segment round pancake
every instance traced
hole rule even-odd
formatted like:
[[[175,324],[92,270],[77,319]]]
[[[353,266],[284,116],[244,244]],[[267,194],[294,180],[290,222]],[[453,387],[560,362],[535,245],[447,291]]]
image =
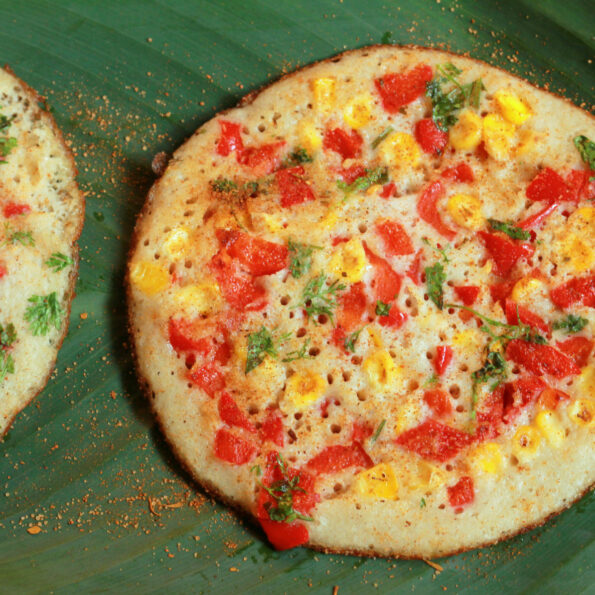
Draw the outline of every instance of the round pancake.
[[[296,71],[203,125],[175,154],[150,192],[136,226],[128,270],[129,316],[139,376],[162,428],[176,455],[203,487],[258,519],[275,548],[304,544],[319,549],[370,555],[430,558],[492,543],[544,522],[592,488],[595,479],[594,418],[595,247],[593,185],[577,144],[586,156],[595,132],[593,118],[568,102],[483,63],[437,50],[390,47],[359,49]]]
[[[84,196],[77,186],[74,159],[42,98],[8,69],[0,70],[0,155],[0,216],[2,220],[2,238],[0,242],[0,376],[0,437],[6,432],[15,417],[45,385],[53,368],[61,344],[67,332],[70,308],[78,267],[78,251],[77,242],[84,220]]]

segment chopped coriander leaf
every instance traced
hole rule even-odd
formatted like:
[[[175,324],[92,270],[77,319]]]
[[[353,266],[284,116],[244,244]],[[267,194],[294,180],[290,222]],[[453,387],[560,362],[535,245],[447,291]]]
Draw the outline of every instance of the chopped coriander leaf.
[[[473,372],[471,376],[473,381],[472,392],[472,416],[475,417],[475,408],[478,400],[477,387],[482,384],[492,381],[494,381],[490,387],[491,392],[502,382],[506,379],[508,372],[505,357],[498,351],[488,351],[484,364],[481,368]]]
[[[282,479],[275,481],[268,487],[259,483],[262,488],[272,497],[276,505],[270,502],[264,504],[270,519],[274,521],[291,523],[297,519],[307,521],[313,521],[311,517],[304,515],[293,508],[293,496],[295,492],[307,493],[304,489],[298,485],[301,477],[299,473],[290,478],[286,464],[281,455],[277,453],[276,460],[277,465],[282,475]]]
[[[443,248],[439,248],[437,244],[437,246],[433,246],[427,238],[422,238],[422,241],[437,253],[441,255],[445,263],[449,263],[450,262],[448,257],[446,253],[449,248],[450,250],[450,244],[448,244]]]
[[[283,163],[284,167],[291,167],[299,165],[305,163],[309,163],[313,161],[313,159],[304,148],[298,147],[285,158]]]
[[[62,253],[54,252],[50,257],[45,263],[46,265],[54,270],[54,272],[58,272],[73,264],[73,260],[68,256]]]
[[[433,265],[433,266],[425,268],[427,292],[430,298],[441,311],[443,307],[443,284],[446,280],[446,275],[442,263],[438,262]]]
[[[0,326],[0,348],[4,349],[12,345],[16,341],[17,335],[14,325],[12,323],[8,323],[5,328],[1,323]]]
[[[334,323],[333,311],[337,306],[336,296],[338,292],[347,289],[345,285],[336,280],[329,284],[326,283],[327,277],[323,272],[309,281],[302,292],[302,299],[298,306],[304,308],[308,318],[324,314]]]
[[[309,359],[313,357],[308,353],[308,349],[310,342],[310,338],[307,338],[299,349],[288,352],[285,357],[281,360],[283,363],[287,363],[298,360],[303,359]]]
[[[345,338],[344,343],[344,348],[348,351],[355,353],[355,345],[364,327],[363,327],[358,330],[352,333]]]
[[[574,138],[574,143],[582,159],[593,173],[595,170],[595,143],[582,134]],[[590,181],[595,180],[595,175],[590,175]]]
[[[575,333],[579,332],[588,324],[588,320],[583,317],[571,314],[564,318],[556,321],[553,323],[552,328],[555,330],[565,330],[569,333]]]
[[[55,291],[45,296],[34,295],[27,300],[32,304],[26,308],[24,317],[34,335],[46,335],[52,326],[60,330],[62,319],[65,313],[58,300],[58,299]]]
[[[392,304],[385,303],[380,300],[377,300],[376,305],[375,311],[376,315],[381,316],[389,316],[389,313],[392,306]]]
[[[4,326],[0,323],[0,385],[9,373],[14,373],[14,360],[12,356],[8,351],[8,348],[17,340],[17,334],[13,324],[10,323]]]
[[[488,221],[492,229],[496,231],[500,231],[504,233],[513,239],[522,240],[528,240],[531,236],[530,232],[519,227],[510,222],[505,222],[499,221],[495,219],[490,218]]]
[[[244,183],[242,187],[242,189],[246,191],[247,193],[251,195],[257,193],[259,189],[259,182],[257,181],[249,181],[245,183]]]
[[[386,419],[383,419],[377,428],[370,440],[370,443],[374,444],[379,437],[382,431],[386,424]]]
[[[255,465],[250,468],[250,472],[255,474],[258,477],[260,477],[262,473],[261,468],[259,465]]]
[[[381,44],[385,44],[383,45],[389,44],[391,43],[391,39],[393,34],[391,31],[386,31],[383,35],[381,39]]]
[[[295,278],[299,278],[305,274],[310,270],[313,252],[316,250],[321,250],[322,248],[318,246],[300,243],[289,240],[288,243],[288,248],[290,256],[290,263],[289,268],[291,275]]]
[[[213,190],[220,193],[226,193],[231,192],[237,190],[238,186],[233,180],[225,178],[218,178],[209,182]]]
[[[9,244],[14,244],[19,243],[24,246],[34,246],[35,242],[32,235],[32,232],[28,231],[14,231],[12,227],[9,222],[5,222],[5,239],[1,246]]]
[[[288,339],[288,334],[284,334],[276,343],[271,333],[266,327],[262,326],[258,332],[252,333],[248,336],[248,341],[247,356],[245,370],[245,374],[247,374],[261,364],[267,354],[275,358],[278,356],[278,345],[284,342]]]
[[[439,379],[438,374],[434,373],[424,382],[423,386],[424,388],[429,387],[435,386],[439,383]]]
[[[385,184],[389,180],[387,167],[378,167],[371,170],[369,169],[366,170],[366,175],[359,177],[350,184],[347,184],[343,181],[337,181],[337,187],[344,192],[344,198],[346,198],[353,193],[363,191],[376,184]]]
[[[422,497],[420,501],[420,508],[425,508],[426,506],[426,502],[424,498]]]
[[[393,127],[389,125],[372,141],[371,146],[372,149],[376,149],[383,140],[385,140],[394,129]]]
[[[17,147],[17,139],[13,137],[6,136],[2,136],[0,139],[0,164],[6,162],[5,158],[9,155],[13,148]],[[6,131],[10,126],[14,117],[8,117],[0,113],[0,132]]]

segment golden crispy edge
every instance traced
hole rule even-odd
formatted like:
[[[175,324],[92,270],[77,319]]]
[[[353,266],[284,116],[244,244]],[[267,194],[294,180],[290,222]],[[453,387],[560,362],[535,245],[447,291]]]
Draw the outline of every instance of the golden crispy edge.
[[[29,399],[13,416],[8,422],[3,434],[0,434],[0,440],[8,433],[16,417],[43,389],[47,383],[54,369],[58,353],[69,330],[71,306],[74,295],[76,281],[78,277],[79,259],[79,248],[77,242],[83,229],[85,213],[85,195],[79,188],[76,180],[78,172],[72,151],[66,143],[62,134],[47,106],[46,98],[39,93],[16,75],[7,63],[4,68],[24,89],[31,101],[43,104],[46,109],[39,109],[54,133],[58,142],[62,147],[70,164],[74,183],[81,207],[74,238],[73,249],[73,257],[74,263],[70,275],[69,285],[65,293],[66,309],[62,333],[55,346],[55,356],[49,367],[47,375],[40,384],[38,389],[32,393]]]
[[[258,527],[258,522],[253,513],[221,493],[210,481],[197,479],[177,448],[175,443],[170,440],[165,431],[164,422],[160,417],[153,405],[154,398],[149,384],[142,374],[136,350],[136,343],[132,320],[132,294],[128,268],[124,280],[126,292],[128,324],[131,338],[133,360],[141,389],[147,396],[161,432],[180,465],[192,478],[195,484],[205,492],[238,513],[242,517]],[[469,59],[480,65],[497,70],[509,77],[523,81],[542,92],[544,92],[576,109],[581,109],[568,99],[530,82],[503,69],[472,57],[465,53],[458,54],[451,51],[425,47],[413,44],[405,45],[390,45],[377,44],[345,51],[331,57],[309,64],[290,73],[285,74],[260,88],[249,93],[240,100],[235,107],[245,107],[251,104],[260,94],[280,81],[305,72],[317,65],[331,62],[335,63],[345,56],[386,47],[428,51]],[[494,540],[440,554],[432,557],[442,558],[493,545],[530,531],[541,526],[573,505],[595,489],[595,480],[578,497],[568,504],[559,508],[542,519],[530,525],[524,526],[515,531],[511,531]],[[352,555],[373,558],[425,559],[421,556],[410,556],[398,554],[377,554],[368,550],[332,548],[306,543],[306,548],[330,554]],[[139,214],[132,234],[128,256],[129,262],[137,246],[139,238],[138,234],[142,220],[147,214],[150,208],[152,195],[157,191],[161,176],[168,167],[162,166],[153,170],[159,172],[159,176],[151,188]],[[230,108],[214,114],[208,121],[221,116],[236,108]],[[580,110],[586,113],[595,120],[593,114]]]

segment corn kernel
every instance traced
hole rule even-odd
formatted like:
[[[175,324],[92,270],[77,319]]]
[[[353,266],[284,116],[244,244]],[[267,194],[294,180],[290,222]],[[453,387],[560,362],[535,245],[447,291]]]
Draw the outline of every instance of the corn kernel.
[[[508,158],[510,154],[512,146],[512,140],[515,134],[515,126],[496,114],[487,114],[483,120],[483,138],[486,151],[492,157],[497,160],[504,160]]]
[[[177,227],[171,230],[166,236],[163,245],[165,252],[173,259],[177,259],[182,257],[185,255],[189,241],[189,233],[187,228],[183,227]]]
[[[383,341],[381,336],[378,330],[372,326],[368,326],[367,331],[371,341],[376,348],[379,349],[383,347]]]
[[[154,295],[162,291],[168,287],[169,283],[169,274],[167,270],[161,266],[151,262],[144,261],[133,264],[130,273],[130,280],[138,289],[147,295]]]
[[[335,103],[335,92],[336,82],[335,78],[325,77],[315,79],[312,83],[315,106],[317,110],[323,113],[327,113],[331,111]]]
[[[503,466],[503,457],[501,448],[497,443],[491,442],[486,442],[477,446],[470,454],[472,464],[485,473],[490,474],[499,474]]]
[[[360,281],[363,277],[366,266],[366,257],[362,242],[356,238],[352,238],[347,242],[339,245],[330,260],[329,265],[329,270],[337,276],[348,281],[350,283],[355,283]]]
[[[299,143],[308,153],[313,154],[321,148],[322,144],[322,136],[312,121],[307,120],[301,122],[299,128]]]
[[[415,167],[419,165],[421,158],[421,152],[419,146],[415,140],[410,134],[402,132],[396,132],[387,137],[380,145],[378,150],[378,154],[381,160],[395,168],[404,168]]]
[[[321,217],[317,223],[317,227],[324,229],[332,230],[335,227],[339,217],[339,208],[335,205],[331,205],[325,214]]]
[[[526,155],[530,153],[534,150],[537,145],[537,142],[539,138],[538,134],[534,130],[528,129],[523,129],[519,131],[518,138],[518,142],[515,148],[515,155],[520,156]]]
[[[221,296],[218,285],[214,282],[210,283],[206,282],[205,283],[189,285],[181,288],[175,293],[174,298],[178,306],[183,309],[186,314],[203,315],[219,310],[221,305]]]
[[[583,427],[595,427],[595,402],[585,399],[578,399],[572,402],[568,408],[568,415],[571,421],[577,425]]]
[[[582,369],[581,373],[578,378],[578,383],[580,387],[584,394],[591,395],[595,395],[595,365],[591,364],[586,366]]]
[[[262,213],[261,216],[264,223],[269,231],[274,234],[278,234],[284,230],[283,222],[279,216],[274,214]]]
[[[537,456],[541,440],[540,434],[537,429],[530,426],[520,426],[517,430],[512,440],[512,451],[519,461],[523,463],[531,460]]]
[[[470,230],[478,230],[485,224],[485,218],[482,212],[482,203],[478,198],[467,194],[455,194],[449,198],[447,205],[447,209],[452,219],[460,226]]]
[[[289,377],[287,381],[282,406],[282,410],[287,403],[294,409],[303,410],[320,398],[325,389],[326,384],[321,375],[310,371],[306,371],[302,373],[296,373]]]
[[[372,98],[368,93],[364,95],[360,95],[350,100],[343,109],[343,118],[347,125],[354,129],[358,129],[366,125],[371,119],[371,112]]]
[[[451,128],[449,134],[450,144],[457,150],[472,151],[478,146],[482,138],[482,120],[475,112],[468,110],[464,110],[460,115],[457,122]]]
[[[398,375],[398,369],[387,350],[378,350],[366,358],[363,363],[363,368],[367,374],[370,382],[375,389],[380,391],[386,389],[396,382]]]
[[[544,282],[534,277],[524,277],[517,281],[512,289],[511,296],[512,300],[517,303],[530,303],[534,301],[536,297],[545,295],[546,286]]]
[[[471,355],[480,352],[485,343],[485,335],[477,329],[467,329],[456,333],[453,337],[452,342],[454,346],[458,347],[463,354]]]
[[[355,489],[358,494],[365,497],[378,500],[387,500],[396,499],[398,492],[398,483],[394,472],[391,466],[385,463],[381,463],[358,474],[355,480]]]
[[[419,424],[422,412],[418,399],[410,398],[405,403],[401,404],[396,414],[393,419],[393,423],[396,433],[399,434]]]
[[[561,262],[568,265],[573,272],[578,273],[582,273],[592,269],[595,265],[595,250],[590,246],[594,242],[589,242],[589,238],[584,238],[572,232],[568,232],[563,235],[557,243],[557,250],[558,254],[561,258]]]
[[[409,475],[408,486],[413,490],[432,491],[444,484],[446,479],[444,471],[438,467],[428,462],[420,460],[416,462],[414,469]]]
[[[539,430],[549,443],[552,446],[556,448],[560,447],[565,438],[565,434],[564,430],[558,421],[554,412],[550,410],[541,410],[537,415],[535,419],[535,424]]]
[[[504,119],[513,124],[520,125],[530,118],[532,114],[528,105],[512,91],[500,90],[495,93],[494,98]]]

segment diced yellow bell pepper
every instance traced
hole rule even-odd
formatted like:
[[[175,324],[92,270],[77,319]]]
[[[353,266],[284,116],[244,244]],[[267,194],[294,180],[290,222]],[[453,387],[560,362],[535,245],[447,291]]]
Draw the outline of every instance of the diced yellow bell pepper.
[[[552,447],[559,448],[565,439],[565,433],[563,428],[557,420],[555,412],[545,409],[546,410],[539,411],[534,422],[536,426]]]
[[[313,154],[321,148],[322,144],[322,136],[312,121],[308,120],[300,122],[298,135],[300,146],[304,148],[308,153]]]
[[[385,463],[381,463],[358,474],[355,480],[355,489],[358,494],[367,498],[378,500],[391,500],[396,498],[398,494],[398,483],[394,472],[391,466]]]
[[[181,288],[175,293],[174,298],[180,308],[186,312],[196,315],[208,314],[215,311],[219,310],[221,305],[221,296],[217,282],[204,282],[204,283],[188,285]]]
[[[485,220],[482,210],[482,203],[477,197],[466,194],[455,194],[448,199],[447,206],[447,210],[452,218],[458,225],[467,229],[476,231],[483,227]]]
[[[510,155],[512,147],[512,143],[516,130],[515,126],[496,114],[487,114],[483,120],[483,138],[486,151],[490,156],[499,161],[507,159]]]
[[[495,93],[494,98],[504,119],[513,124],[520,125],[530,118],[532,114],[529,107],[518,95],[511,91],[504,90],[500,90]]]
[[[346,104],[343,110],[343,118],[347,125],[354,129],[358,129],[366,125],[371,119],[371,113],[372,99],[369,94],[365,94],[354,97]]]
[[[543,294],[546,289],[545,283],[539,279],[532,277],[524,277],[516,282],[512,290],[511,295],[512,300],[517,303],[525,303],[533,301],[539,294]]]
[[[150,296],[154,295],[162,291],[168,287],[170,279],[168,271],[160,265],[149,261],[143,261],[133,264],[130,273],[130,279],[133,285],[137,287],[142,292]]]
[[[387,137],[380,145],[378,149],[378,155],[382,161],[394,168],[399,169],[406,169],[412,167],[416,167],[420,164],[421,156],[421,151],[419,146],[411,134],[401,132],[395,132]]]
[[[311,371],[307,371],[300,373],[296,373],[289,377],[287,381],[283,399],[284,403],[290,404],[294,409],[303,410],[320,398],[326,388],[326,384],[321,375]]]
[[[321,77],[313,81],[312,84],[314,96],[315,108],[322,113],[327,113],[331,111],[335,104],[335,96],[336,82],[335,78],[329,77]]]
[[[577,399],[569,405],[567,412],[572,422],[579,426],[588,428],[595,427],[595,402],[587,399]]]
[[[501,448],[498,443],[490,442],[484,442],[477,446],[470,454],[470,460],[474,466],[483,472],[489,474],[498,474],[502,469],[504,462]]]
[[[465,110],[460,115],[457,122],[451,128],[449,132],[449,138],[451,145],[457,150],[468,151],[472,151],[480,144],[482,137],[482,122],[481,117],[471,110]]]
[[[357,238],[351,238],[348,242],[339,244],[332,257],[329,263],[329,270],[337,276],[346,280],[350,283],[355,283],[360,281],[363,277],[367,262],[365,253],[362,242]]]
[[[363,363],[363,370],[367,373],[370,383],[375,389],[380,391],[389,387],[396,382],[399,372],[388,351],[384,350],[378,350],[366,358]]]

